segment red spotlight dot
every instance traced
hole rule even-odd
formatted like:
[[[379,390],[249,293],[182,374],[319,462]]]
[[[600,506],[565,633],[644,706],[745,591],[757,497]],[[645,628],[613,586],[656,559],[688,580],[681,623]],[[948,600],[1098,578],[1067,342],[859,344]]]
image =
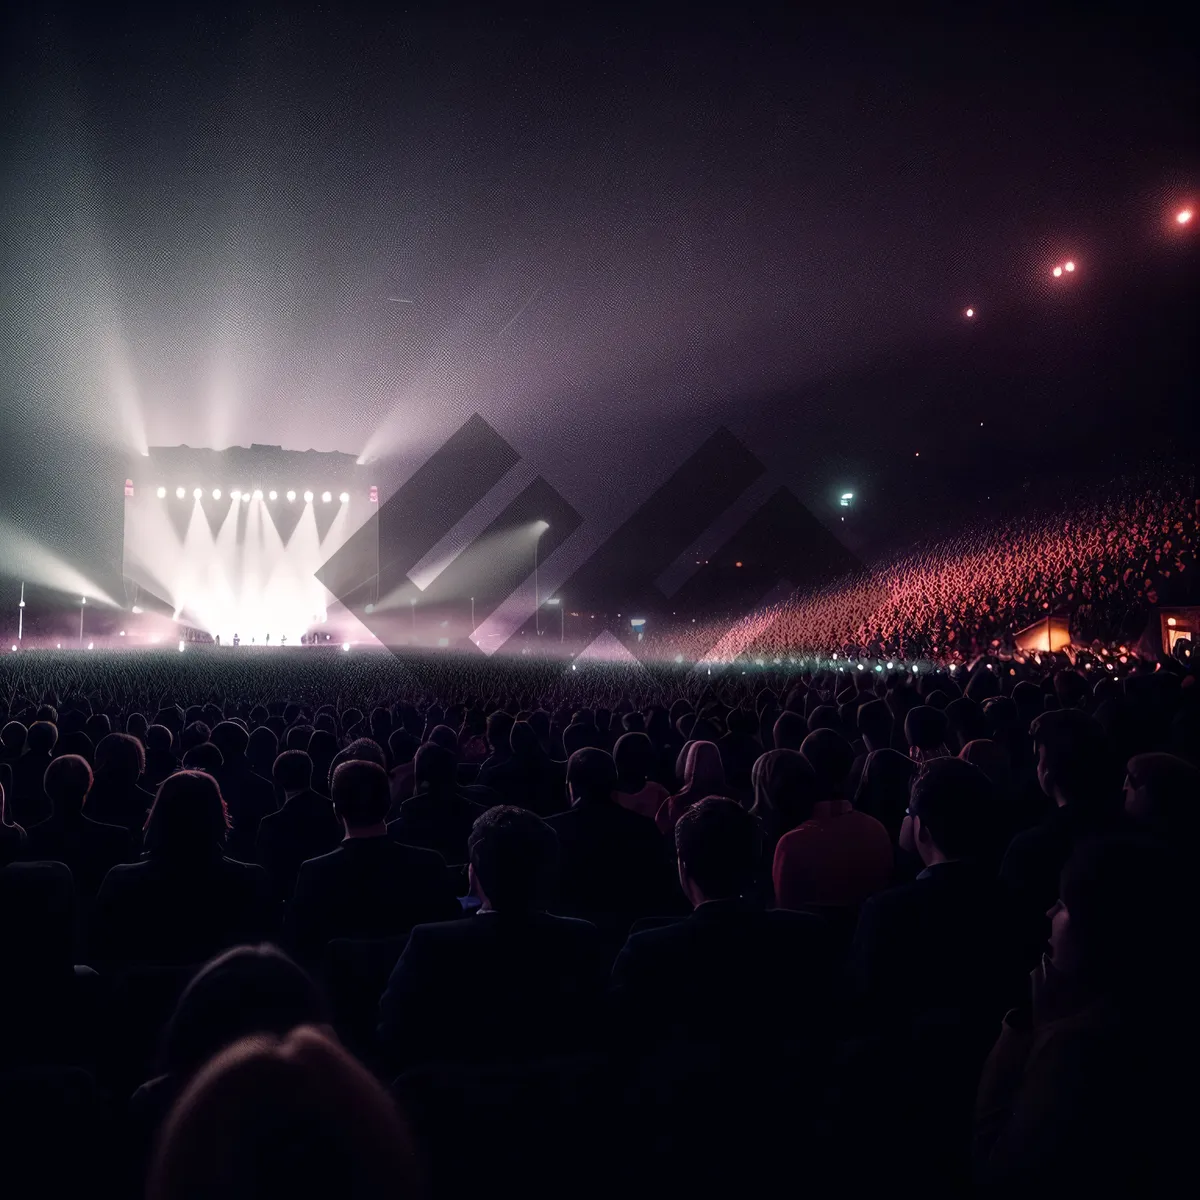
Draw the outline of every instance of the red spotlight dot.
[[[1193,220],[1193,209],[1186,208],[1179,211],[1176,215],[1175,220],[1180,225],[1187,225]]]
[[[1054,266],[1052,273],[1055,278],[1061,277],[1063,273],[1063,268],[1060,266]]]

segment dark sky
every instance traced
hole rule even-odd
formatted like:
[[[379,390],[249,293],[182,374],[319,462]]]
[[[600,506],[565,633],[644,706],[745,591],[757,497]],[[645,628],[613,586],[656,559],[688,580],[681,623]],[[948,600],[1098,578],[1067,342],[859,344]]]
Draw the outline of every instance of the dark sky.
[[[338,5],[229,13],[201,6],[11,7],[4,30],[3,286],[0,302],[0,552],[13,563],[18,534],[59,556],[103,561],[120,530],[121,456],[144,444],[280,444],[385,456],[401,477],[478,410],[584,515],[583,541],[601,538],[719,423],[726,423],[821,515],[845,485],[861,493],[860,536],[901,537],[922,508],[975,512],[986,494],[1029,475],[1147,450],[1184,422],[1195,369],[1195,239],[1167,228],[1170,211],[1197,196],[1196,43],[1162,8],[992,24],[959,5],[941,20],[859,15],[849,23],[761,15],[744,3],[719,15],[569,6],[534,16],[449,6],[356,16]],[[1068,289],[1048,286],[1048,267],[1068,256],[1081,264]]]

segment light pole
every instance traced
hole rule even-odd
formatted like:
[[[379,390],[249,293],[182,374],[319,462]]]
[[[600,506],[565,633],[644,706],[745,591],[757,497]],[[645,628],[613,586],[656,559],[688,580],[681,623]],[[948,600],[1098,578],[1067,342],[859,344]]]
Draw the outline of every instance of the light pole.
[[[22,580],[21,587],[21,591],[19,603],[19,615],[18,638],[19,645],[23,638],[23,611],[25,606],[24,593],[24,584]]]
[[[540,612],[538,578],[538,547],[542,533],[549,528],[549,523],[542,520],[537,523],[534,547],[534,581],[535,603],[535,632],[538,637],[541,633],[540,626]]]
[[[86,604],[86,597],[81,597],[80,619],[79,640],[79,644],[81,648],[83,644],[84,622],[84,612]]]

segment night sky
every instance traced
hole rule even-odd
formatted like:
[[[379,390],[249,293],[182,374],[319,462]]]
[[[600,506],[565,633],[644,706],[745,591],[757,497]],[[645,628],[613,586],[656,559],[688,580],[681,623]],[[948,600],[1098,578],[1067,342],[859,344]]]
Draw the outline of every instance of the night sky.
[[[722,422],[834,527],[836,493],[851,486],[861,503],[846,537],[868,550],[981,511],[1032,480],[1110,472],[1147,455],[1194,447],[1196,232],[1171,226],[1174,211],[1199,199],[1195,41],[1162,8],[988,25],[961,7],[929,23],[861,15],[850,25],[762,16],[750,5],[729,6],[722,17],[567,6],[556,14],[498,15],[490,8],[350,16],[337,5],[231,13],[195,6],[86,11],[30,4],[4,24],[3,284],[0,300],[0,574],[26,570],[30,544],[103,570],[119,542],[124,456],[148,445],[270,443],[379,456],[400,480],[477,410],[586,518],[577,538],[593,546]],[[1069,257],[1079,269],[1062,285],[1048,271]]]

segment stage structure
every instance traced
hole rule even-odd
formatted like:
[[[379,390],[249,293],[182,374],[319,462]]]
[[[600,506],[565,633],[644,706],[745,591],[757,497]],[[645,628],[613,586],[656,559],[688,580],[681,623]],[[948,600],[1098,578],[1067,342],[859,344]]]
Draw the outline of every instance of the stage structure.
[[[1071,644],[1071,637],[1068,617],[1064,615],[1052,615],[1043,618],[1014,634],[1014,644],[1018,650],[1027,653],[1057,653]]]
[[[158,614],[227,644],[296,644],[324,626],[335,599],[317,577],[317,571],[376,510],[379,495],[369,467],[346,453],[286,450],[278,446],[256,445],[219,450],[159,446],[134,462],[124,487],[123,575],[132,614]]]

